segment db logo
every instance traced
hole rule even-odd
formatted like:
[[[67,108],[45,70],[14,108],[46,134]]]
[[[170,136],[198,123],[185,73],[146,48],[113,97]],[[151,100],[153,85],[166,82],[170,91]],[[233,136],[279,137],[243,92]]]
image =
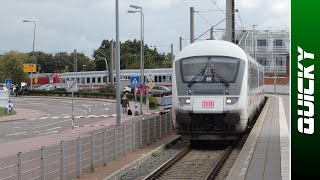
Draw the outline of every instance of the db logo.
[[[203,100],[202,103],[202,107],[205,108],[213,108],[214,106],[214,101],[210,100]]]

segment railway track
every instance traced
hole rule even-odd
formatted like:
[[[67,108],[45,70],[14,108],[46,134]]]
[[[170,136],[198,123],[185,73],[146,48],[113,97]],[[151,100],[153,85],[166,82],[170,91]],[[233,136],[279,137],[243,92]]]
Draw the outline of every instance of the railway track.
[[[225,162],[231,153],[238,141],[238,139],[226,148],[213,150],[211,149],[197,149],[190,147],[183,150],[149,175],[144,180],[152,180],[183,179],[190,179],[201,180],[214,179]]]

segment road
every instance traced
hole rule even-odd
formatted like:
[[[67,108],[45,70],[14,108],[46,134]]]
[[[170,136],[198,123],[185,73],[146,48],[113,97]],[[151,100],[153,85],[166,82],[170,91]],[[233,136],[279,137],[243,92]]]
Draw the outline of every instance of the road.
[[[40,98],[27,98],[22,97],[18,98],[11,98],[15,108],[33,109],[41,111],[46,112],[46,116],[41,117],[32,119],[16,121],[6,122],[1,122],[0,131],[0,144],[17,140],[34,137],[55,134],[68,129],[71,129],[71,117],[72,113],[71,109],[72,103],[70,98],[62,99]],[[115,103],[111,102],[95,101],[91,100],[74,100],[74,112],[75,116],[107,115],[115,114],[116,110]],[[79,118],[75,120],[75,125],[82,125],[96,123],[102,120],[104,120],[107,118]]]

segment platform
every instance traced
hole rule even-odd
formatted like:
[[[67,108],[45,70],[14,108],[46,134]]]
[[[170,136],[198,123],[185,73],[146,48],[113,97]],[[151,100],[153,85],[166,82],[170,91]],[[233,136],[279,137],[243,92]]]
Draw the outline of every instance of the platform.
[[[289,96],[269,96],[268,100],[265,106],[251,132],[235,163],[228,176],[227,180],[277,180],[282,179],[286,180],[289,179],[289,141],[290,135],[288,126],[290,128],[289,119]]]

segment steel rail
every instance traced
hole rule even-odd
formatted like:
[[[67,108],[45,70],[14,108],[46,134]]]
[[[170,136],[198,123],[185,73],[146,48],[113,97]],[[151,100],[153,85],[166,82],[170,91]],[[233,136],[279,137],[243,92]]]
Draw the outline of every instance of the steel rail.
[[[159,177],[173,165],[178,161],[181,159],[190,152],[193,148],[189,147],[181,151],[176,155],[170,159],[160,167],[154,171],[146,177],[145,176],[144,180],[150,180],[157,179]]]

